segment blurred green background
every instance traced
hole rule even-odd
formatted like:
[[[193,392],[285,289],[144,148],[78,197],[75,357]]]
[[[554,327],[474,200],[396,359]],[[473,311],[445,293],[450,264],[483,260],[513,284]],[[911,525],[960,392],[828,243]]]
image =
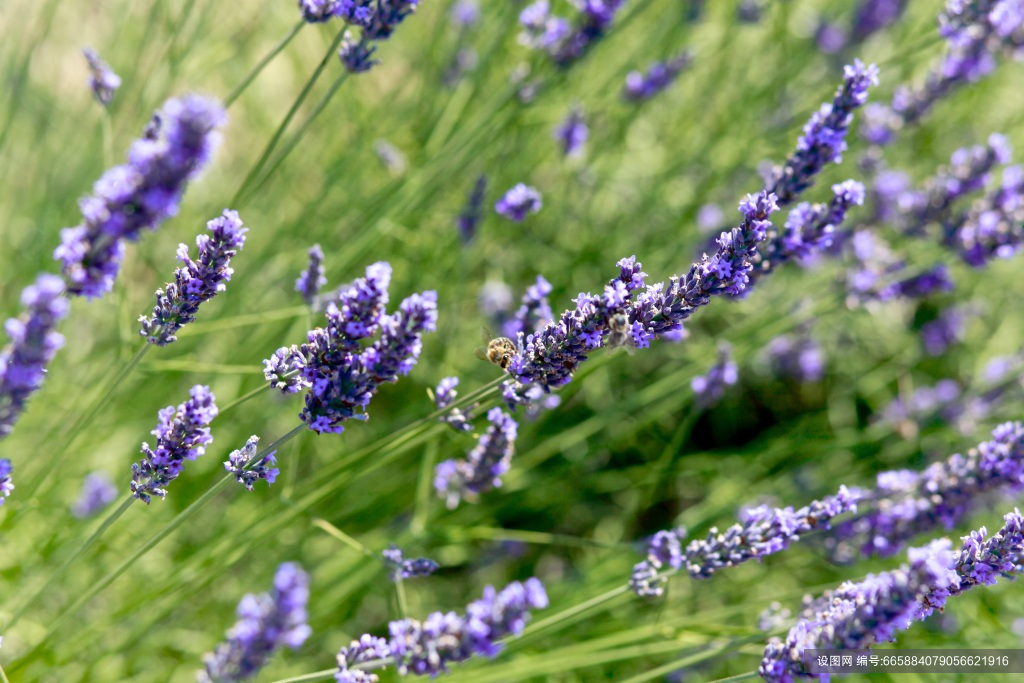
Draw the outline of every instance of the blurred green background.
[[[341,436],[304,433],[281,448],[279,483],[250,494],[232,484],[50,636],[11,677],[12,681],[187,681],[231,625],[242,594],[267,590],[278,563],[297,560],[312,574],[311,638],[299,652],[280,653],[258,680],[271,681],[332,667],[337,648],[365,631],[381,635],[399,610],[383,565],[324,532],[323,519],[377,554],[391,542],[442,563],[436,577],[406,583],[410,616],[461,608],[484,588],[535,575],[545,582],[553,603],[499,658],[453,667],[451,681],[658,680],[675,669],[689,682],[756,670],[768,635],[757,628],[758,616],[773,600],[796,612],[802,596],[899,564],[900,556],[839,567],[812,541],[700,583],[676,576],[665,599],[649,604],[623,593],[576,612],[566,611],[625,585],[647,534],[682,523],[700,538],[710,525],[729,526],[742,504],[766,500],[798,506],[847,485],[870,485],[879,469],[922,466],[984,440],[993,425],[1022,414],[1019,392],[968,435],[942,423],[900,434],[871,420],[891,399],[942,378],[976,379],[987,360],[1018,351],[1024,322],[1019,258],[973,272],[933,243],[889,236],[911,264],[949,263],[958,289],[931,302],[974,301],[982,308],[963,343],[938,360],[926,357],[917,338],[914,303],[850,309],[836,280],[842,264],[783,269],[741,301],[716,301],[693,319],[684,343],[659,342],[635,354],[597,352],[562,393],[562,406],[521,425],[517,453],[503,488],[450,512],[428,487],[433,462],[463,454],[474,442],[439,425],[399,432],[434,410],[425,390],[446,375],[459,375],[463,394],[500,377],[472,354],[486,320],[476,301],[486,280],[505,281],[518,296],[541,273],[552,283],[556,314],[580,291],[600,291],[620,257],[636,254],[653,283],[685,271],[708,239],[695,228],[698,208],[714,202],[732,219],[738,199],[761,188],[758,165],[788,156],[807,116],[835,92],[843,58],[820,54],[812,37],[819,16],[849,24],[855,3],[772,2],[757,24],[738,24],[734,2],[711,3],[694,23],[679,0],[631,0],[611,31],[580,63],[562,72],[517,42],[517,1],[483,2],[481,22],[463,31],[450,20],[451,2],[427,0],[378,51],[382,65],[346,80],[259,189],[232,205],[251,229],[229,285],[169,347],[152,349],[69,446],[68,431],[142,345],[136,318],[152,311],[154,290],[172,277],[176,243],[189,243],[228,203],[330,44],[341,24],[307,25],[232,106],[216,161],[188,190],[179,215],[129,248],[114,292],[98,302],[75,300],[61,329],[68,342],[0,455],[13,459],[17,489],[0,513],[0,619],[43,582],[98,523],[69,514],[86,473],[102,469],[127,493],[131,467],[162,406],[181,403],[194,383],[210,384],[223,410],[213,425],[214,445],[173,484],[166,501],[133,506],[4,639],[0,662],[24,657],[58,614],[223,476],[221,461],[255,432],[267,443],[295,427],[302,398],[265,393],[226,411],[222,407],[264,384],[261,362],[280,346],[302,342],[311,320],[293,286],[313,242],[323,245],[330,288],[353,279],[377,259],[393,264],[392,302],[424,288],[438,290],[440,321],[413,373],[374,398],[368,423],[352,423]],[[124,80],[109,110],[115,164],[164,100],[190,91],[225,97],[300,18],[291,2],[85,2],[4,0],[0,13],[0,314],[17,315],[19,292],[42,270],[54,271],[60,229],[79,222],[77,203],[106,168],[103,109],[93,101],[80,48],[93,46]],[[888,163],[923,181],[958,147],[981,143],[996,130],[1024,148],[1022,69],[1006,62],[990,77],[956,93],[885,151]],[[900,647],[1020,647],[1024,599],[1018,586],[1000,585],[958,597],[945,613],[900,635]],[[913,3],[902,20],[846,54],[879,64],[882,82],[870,98],[885,103],[898,83],[920,81],[943,48],[935,26],[939,3]],[[771,377],[759,352],[770,339],[809,320],[828,354],[827,379],[804,387]],[[692,69],[658,98],[636,106],[620,99],[624,75],[687,49],[696,54]],[[718,340],[730,341],[741,366],[741,383],[713,411],[697,411],[688,382],[714,362]],[[575,102],[586,110],[591,135],[582,159],[563,160],[551,132]],[[454,220],[480,173],[489,175],[485,217],[474,242],[462,247]],[[489,209],[517,181],[540,189],[544,208],[519,225]],[[805,199],[827,201],[830,183],[860,175],[855,161],[865,145],[852,133],[844,164],[829,168]],[[334,56],[283,140],[285,145],[343,71]],[[443,79],[460,47],[476,49],[479,63],[452,88]],[[1000,502],[949,533],[954,537],[984,523],[994,529],[1013,502]],[[383,139],[406,156],[404,171],[388,170],[374,151]],[[533,101],[521,102],[513,75],[538,85]],[[956,679],[903,674],[899,681]],[[18,493],[43,480],[30,500]]]

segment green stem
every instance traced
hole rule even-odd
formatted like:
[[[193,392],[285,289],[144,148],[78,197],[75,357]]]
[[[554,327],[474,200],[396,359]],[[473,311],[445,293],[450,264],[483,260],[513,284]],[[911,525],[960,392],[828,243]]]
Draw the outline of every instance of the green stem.
[[[433,438],[428,443],[421,461],[419,476],[417,484],[414,513],[410,525],[411,532],[419,538],[425,532],[429,514],[430,496],[432,480],[432,473],[437,459],[438,445],[438,438]]]
[[[354,538],[339,529],[325,520],[317,518],[313,520],[312,524],[320,528],[328,534],[358,552],[372,559],[380,559],[371,550]]]
[[[91,536],[73,552],[33,595],[17,609],[5,627],[4,631],[10,631],[31,606],[43,595],[47,592],[57,579],[99,539],[113,523],[123,515],[135,500],[134,496],[129,496],[118,508],[111,512]]]
[[[257,192],[273,174],[302,138],[308,128],[324,109],[345,81],[349,75],[347,71],[341,74],[334,82],[328,91],[302,123],[299,128],[282,149],[275,159],[273,163],[259,181],[252,188],[251,192]]]
[[[338,668],[332,668],[285,679],[281,679],[272,683],[310,683],[315,681],[334,680],[334,675],[338,672]]]
[[[229,204],[229,206],[236,207],[249,185],[262,169],[280,140],[291,121],[319,78],[344,36],[347,24],[340,29],[323,58],[291,107],[265,148],[257,162],[247,175]]]
[[[100,396],[91,406],[72,426],[63,442],[54,450],[54,454],[47,466],[37,477],[26,486],[27,493],[23,495],[26,500],[31,499],[52,474],[59,471],[62,460],[67,456],[74,441],[84,428],[90,424],[122,381],[126,379],[144,357],[151,345],[145,342],[129,362],[123,366],[116,376],[104,390]]]
[[[403,581],[399,575],[394,582],[400,615],[401,619],[407,619],[409,614]]]
[[[278,42],[248,74],[238,86],[225,98],[224,103],[225,108],[229,108],[234,101],[238,98],[274,57],[282,51],[292,40],[307,22],[301,19],[282,40]]]
[[[227,474],[197,500],[192,503],[148,539],[141,547],[114,569],[94,584],[70,606],[49,623],[49,627],[38,643],[27,653],[13,664],[12,671],[16,670],[25,664],[50,638],[68,618],[74,615],[97,595],[128,570],[136,561],[169,536],[209,502],[222,490],[235,479],[233,474]],[[259,452],[252,462],[257,464],[269,453],[293,438],[307,427],[303,424],[298,426]]]

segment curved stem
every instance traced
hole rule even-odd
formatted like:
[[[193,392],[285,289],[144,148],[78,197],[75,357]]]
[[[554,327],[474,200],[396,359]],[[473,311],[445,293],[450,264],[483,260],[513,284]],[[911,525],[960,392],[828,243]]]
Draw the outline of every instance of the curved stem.
[[[318,65],[287,113],[285,117],[271,138],[257,162],[249,172],[228,205],[235,208],[250,184],[263,168],[291,121],[319,78],[343,38],[347,28],[347,24],[341,28],[331,44],[327,52]]]
[[[274,46],[250,72],[236,88],[225,98],[224,103],[225,108],[229,108],[234,101],[238,98],[274,57],[282,51],[292,40],[307,22],[301,19],[282,40]]]

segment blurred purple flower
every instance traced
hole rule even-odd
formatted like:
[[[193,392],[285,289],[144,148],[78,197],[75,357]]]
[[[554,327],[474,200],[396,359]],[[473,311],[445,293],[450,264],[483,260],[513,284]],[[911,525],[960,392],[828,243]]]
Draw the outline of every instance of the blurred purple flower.
[[[90,517],[96,514],[116,499],[117,495],[117,489],[111,480],[105,473],[99,472],[90,473],[84,480],[82,489],[78,499],[71,507],[72,514],[76,517],[82,519]]]
[[[402,552],[398,547],[393,545],[381,552],[386,565],[389,569],[389,577],[391,581],[431,576],[439,567],[438,563],[428,558],[405,559]]]
[[[552,286],[543,276],[538,275],[534,284],[527,288],[521,300],[521,305],[512,318],[506,321],[502,327],[502,334],[512,339],[516,339],[518,334],[528,335],[549,324],[553,319],[553,314],[547,297],[552,292]]]
[[[688,68],[692,61],[692,54],[688,52],[683,52],[676,57],[665,62],[656,62],[650,66],[645,74],[638,71],[632,71],[626,76],[623,96],[627,101],[638,102],[652,98],[673,83],[680,74]]]
[[[476,180],[473,188],[467,197],[466,204],[456,220],[462,244],[467,245],[473,240],[482,217],[483,205],[487,184],[487,176],[481,174]]]
[[[91,48],[84,48],[83,53],[90,71],[90,86],[97,101],[105,107],[109,105],[115,93],[122,83],[121,78],[102,60],[97,52]]]
[[[320,291],[327,282],[323,265],[324,255],[319,244],[314,244],[308,251],[308,266],[296,281],[295,288],[302,296],[306,304],[312,308],[316,307]]]
[[[473,419],[470,413],[479,405],[475,403],[466,408],[465,414],[458,408],[452,408],[439,417],[440,421],[448,425],[457,431],[464,432],[472,431],[473,427],[470,421]],[[447,409],[457,397],[458,393],[455,388],[459,383],[458,377],[445,377],[438,384],[434,392],[435,407],[439,410]]]
[[[11,494],[15,488],[12,479],[13,466],[10,460],[5,458],[0,458],[0,507]]]
[[[899,19],[906,7],[906,0],[863,0],[857,9],[853,22],[853,40],[858,43],[863,41],[872,34],[889,26]]]
[[[691,388],[695,394],[697,404],[703,408],[708,409],[715,406],[724,396],[727,387],[735,385],[738,380],[738,369],[732,355],[731,348],[728,344],[722,342],[719,346],[719,354],[717,362],[710,368],[706,374],[694,377],[691,381]]]
[[[538,213],[542,205],[540,193],[536,189],[519,182],[505,194],[494,206],[497,213],[515,222],[522,222],[528,214]]]
[[[581,106],[575,105],[570,110],[566,117],[554,130],[553,137],[559,144],[563,154],[567,158],[577,157],[583,154],[583,146],[587,139],[589,132],[586,122],[586,118]]]

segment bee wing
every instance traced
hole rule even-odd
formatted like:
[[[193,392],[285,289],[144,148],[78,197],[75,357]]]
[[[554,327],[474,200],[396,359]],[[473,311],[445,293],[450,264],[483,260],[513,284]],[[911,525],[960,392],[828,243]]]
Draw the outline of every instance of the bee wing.
[[[474,351],[475,356],[480,360],[489,361],[487,356],[486,351],[483,347],[476,347]]]
[[[494,338],[493,334],[490,329],[486,326],[482,326],[481,331],[483,343],[486,345]]]

